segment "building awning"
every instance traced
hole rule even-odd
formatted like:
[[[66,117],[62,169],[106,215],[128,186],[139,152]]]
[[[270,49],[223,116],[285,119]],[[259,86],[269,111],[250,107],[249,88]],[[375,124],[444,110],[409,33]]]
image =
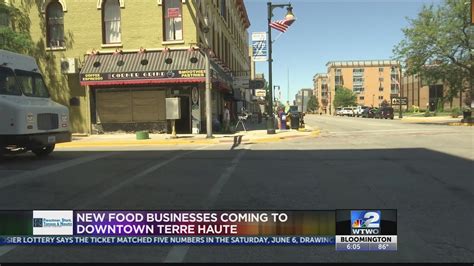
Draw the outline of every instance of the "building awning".
[[[80,83],[84,86],[132,85],[135,84],[164,84],[197,83],[205,83],[205,57],[197,50],[173,50],[166,52],[125,53],[105,54],[88,55],[80,72]]]

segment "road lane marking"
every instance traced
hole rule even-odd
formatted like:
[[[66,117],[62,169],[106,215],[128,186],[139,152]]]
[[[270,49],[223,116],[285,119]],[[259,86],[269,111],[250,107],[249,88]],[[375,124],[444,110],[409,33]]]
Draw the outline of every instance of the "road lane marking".
[[[218,196],[221,192],[223,188],[230,178],[234,172],[241,159],[248,149],[252,147],[248,146],[247,149],[242,149],[231,162],[231,165],[226,168],[226,169],[221,175],[218,180],[211,189],[208,197],[202,206],[206,209],[208,209],[212,207],[217,199]]]
[[[93,199],[82,203],[78,206],[73,209],[80,209],[80,208],[96,201],[113,193],[121,188],[126,185],[160,168],[161,167],[186,155],[192,153],[209,147],[209,145],[194,150],[179,154],[163,162],[149,168],[143,171],[129,179],[126,180],[107,190]],[[19,246],[0,246],[0,258],[4,255]],[[86,161],[95,160],[117,154],[119,153],[117,152],[114,153],[102,154],[102,156],[88,156],[93,157]],[[51,173],[55,171],[44,171],[42,172]],[[77,165],[78,163],[74,164]]]
[[[0,189],[7,187],[11,185],[29,180],[36,178],[54,173],[72,167],[82,164],[114,155],[119,154],[116,152],[112,153],[101,153],[70,160],[60,163],[49,166],[43,167],[33,171],[24,172],[15,175],[9,176],[0,180]]]
[[[429,133],[433,132],[438,133],[455,133],[457,132],[449,129],[441,130],[437,129],[436,131],[424,129],[418,129],[420,130],[414,129],[391,129],[385,130],[381,129],[379,130],[361,130],[341,131],[328,131],[328,133],[332,134],[336,134],[340,135],[343,134],[364,133],[373,133],[390,132],[394,132],[415,133]]]
[[[16,248],[16,246],[0,246],[0,257],[7,253]]]
[[[205,146],[197,149],[178,154],[169,159],[152,166],[137,174],[131,177],[126,179],[119,183],[111,187],[103,192],[99,194],[95,197],[83,202],[77,207],[74,209],[83,209],[89,204],[93,203],[110,195],[121,189],[125,186],[136,181],[141,178],[167,165],[172,162],[181,158],[187,155],[209,147],[209,145]]]
[[[61,163],[50,166],[44,167],[31,172],[27,172],[7,177],[7,178],[0,181],[0,189],[20,182],[29,180],[53,173],[72,167],[92,161],[100,159],[118,154],[118,152],[111,153],[104,153],[100,154],[92,155],[71,160]],[[0,246],[0,257],[1,257],[16,248],[18,246]]]
[[[230,178],[234,172],[241,159],[243,156],[251,146],[248,146],[247,148],[239,151],[239,152],[231,162],[231,163],[224,171],[220,176],[218,180],[211,189],[209,195],[203,204],[205,209],[210,209],[215,203],[217,199],[223,188]],[[166,257],[163,262],[167,263],[172,262],[178,263],[183,262],[191,246],[173,246],[169,251]]]

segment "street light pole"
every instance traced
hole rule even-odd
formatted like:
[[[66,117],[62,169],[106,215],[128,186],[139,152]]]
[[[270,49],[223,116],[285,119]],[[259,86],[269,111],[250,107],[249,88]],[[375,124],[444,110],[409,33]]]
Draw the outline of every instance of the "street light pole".
[[[401,66],[398,67],[400,68],[399,75],[399,87],[398,85],[399,89],[399,119],[402,119],[403,118],[402,111],[402,86],[401,88],[402,82],[401,78],[402,72]]]
[[[332,107],[331,105],[332,101],[331,96],[331,92],[329,89],[328,93],[329,97],[329,114],[332,115],[332,109],[331,111]]]
[[[211,79],[210,75],[211,73],[210,68],[210,64],[209,51],[205,51],[205,65],[206,77],[205,86],[206,116],[206,136],[207,138],[211,138],[213,137],[212,132],[212,112],[211,103],[212,99],[211,94],[212,93],[211,88]]]
[[[270,94],[268,106],[268,111],[267,111],[269,115],[267,122],[267,134],[275,134],[274,116],[273,111],[273,102],[272,87],[273,89],[272,82],[272,35],[270,24],[271,24],[272,12],[273,8],[271,2],[267,2],[268,10],[268,21],[267,25],[268,31],[268,63],[269,91]]]
[[[211,92],[212,87],[211,80],[210,58],[209,55],[210,51],[209,36],[211,24],[211,19],[209,12],[204,18],[205,29],[202,31],[204,32],[205,48],[204,54],[205,58],[205,97],[206,107],[205,105],[206,115],[206,138],[213,138],[212,131],[212,108],[211,104],[212,99],[211,95],[212,91]]]
[[[274,119],[275,119],[273,111],[273,95],[272,90],[273,92],[272,75],[272,61],[273,63],[272,54],[272,33],[270,25],[271,24],[271,20],[273,16],[273,9],[278,7],[280,8],[287,7],[289,12],[291,11],[291,4],[281,4],[273,5],[272,2],[267,2],[267,23],[268,45],[268,93],[270,94],[268,98],[269,103],[268,104],[268,111],[269,117],[267,121],[267,134],[276,134],[275,127],[275,123]]]

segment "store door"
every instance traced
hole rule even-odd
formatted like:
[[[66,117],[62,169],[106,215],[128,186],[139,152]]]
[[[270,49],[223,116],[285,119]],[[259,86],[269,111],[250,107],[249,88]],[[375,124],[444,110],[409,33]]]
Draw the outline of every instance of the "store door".
[[[177,120],[176,121],[176,132],[179,134],[190,134],[191,132],[191,123],[190,116],[191,118],[190,109],[190,100],[189,96],[179,96],[180,100],[181,110],[181,119]]]

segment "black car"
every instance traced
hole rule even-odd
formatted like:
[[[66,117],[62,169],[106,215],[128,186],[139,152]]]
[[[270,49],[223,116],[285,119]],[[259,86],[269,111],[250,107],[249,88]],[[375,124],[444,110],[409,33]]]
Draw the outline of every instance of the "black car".
[[[389,118],[393,120],[394,118],[394,109],[391,107],[383,107],[379,109],[378,109],[374,116],[376,118],[383,119],[387,119]]]
[[[375,114],[375,113],[377,110],[377,108],[369,107],[364,109],[361,115],[361,117],[366,118],[374,118]]]

